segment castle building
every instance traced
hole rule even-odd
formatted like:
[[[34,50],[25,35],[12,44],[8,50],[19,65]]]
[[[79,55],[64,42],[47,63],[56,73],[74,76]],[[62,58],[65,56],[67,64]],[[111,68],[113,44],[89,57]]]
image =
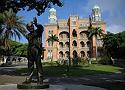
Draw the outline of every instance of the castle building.
[[[102,46],[102,42],[96,38],[94,35],[91,40],[90,40],[87,35],[89,25],[90,27],[90,22],[89,18],[80,18],[79,16],[75,15],[69,16],[69,18],[67,19],[57,19],[56,10],[53,8],[52,7],[49,11],[49,23],[45,25],[44,26],[44,46],[46,50],[44,53],[44,59],[47,60],[51,58],[53,58],[53,60],[57,60],[61,58],[61,59],[65,59],[69,57],[72,58],[78,57],[85,58],[83,57],[95,58],[98,54],[97,47],[101,47]],[[102,20],[101,15],[101,11],[99,7],[100,6],[94,6],[92,10],[91,17],[92,18],[91,21],[92,27],[101,27],[101,28],[105,34],[106,25],[104,21]],[[51,41],[47,41],[48,37],[52,35],[56,35],[58,37],[59,41],[60,42],[53,42],[53,45]]]

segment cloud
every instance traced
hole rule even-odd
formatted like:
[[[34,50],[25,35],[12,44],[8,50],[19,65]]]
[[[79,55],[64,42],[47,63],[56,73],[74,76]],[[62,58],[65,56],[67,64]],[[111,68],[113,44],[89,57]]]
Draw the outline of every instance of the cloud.
[[[107,31],[114,33],[116,33],[120,32],[125,31],[125,30],[124,26],[120,25],[109,25],[111,26],[107,27]]]
[[[107,25],[107,28],[109,28],[111,32],[115,32],[113,33],[119,32],[119,29],[121,32],[121,29],[125,28],[125,16],[124,18],[125,14],[125,8],[124,3],[125,5],[125,0],[88,0],[87,5],[86,3],[86,7],[82,8],[87,12],[90,11],[94,5],[96,5],[100,6],[102,14],[102,16]]]

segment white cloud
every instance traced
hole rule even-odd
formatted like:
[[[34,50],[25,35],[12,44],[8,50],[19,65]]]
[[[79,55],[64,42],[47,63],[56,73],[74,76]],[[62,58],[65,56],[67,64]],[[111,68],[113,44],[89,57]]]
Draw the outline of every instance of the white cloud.
[[[106,28],[107,30],[108,31],[113,33],[117,33],[120,32],[125,31],[125,30],[124,26],[120,25],[112,25]]]

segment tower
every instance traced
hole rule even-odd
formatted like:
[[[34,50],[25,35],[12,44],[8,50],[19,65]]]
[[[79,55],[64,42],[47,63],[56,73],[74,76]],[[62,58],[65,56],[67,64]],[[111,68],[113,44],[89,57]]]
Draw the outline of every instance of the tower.
[[[49,11],[49,23],[52,24],[56,24],[57,23],[56,10],[53,8],[52,7]]]
[[[92,10],[92,21],[96,22],[97,21],[101,21],[101,11],[99,6],[95,5]]]

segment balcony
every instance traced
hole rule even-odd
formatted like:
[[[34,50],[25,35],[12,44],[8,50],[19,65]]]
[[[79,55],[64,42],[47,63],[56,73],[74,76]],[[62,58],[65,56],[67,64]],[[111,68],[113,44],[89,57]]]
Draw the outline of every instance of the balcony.
[[[90,50],[90,47],[80,47],[81,52],[82,50],[85,51],[83,50],[88,51]]]
[[[62,47],[64,48],[59,48],[59,51],[69,51],[69,48],[67,47]]]
[[[69,38],[59,38],[59,41],[65,42],[69,42]]]
[[[77,40],[77,37],[72,37],[72,40]]]
[[[88,30],[88,27],[86,26],[80,26],[79,29],[82,30],[86,30],[84,31]]]
[[[86,38],[84,37],[80,37],[79,40],[82,41],[88,41],[88,40],[87,36]]]
[[[59,29],[60,31],[65,30],[69,30],[69,27],[67,26],[59,26]]]

